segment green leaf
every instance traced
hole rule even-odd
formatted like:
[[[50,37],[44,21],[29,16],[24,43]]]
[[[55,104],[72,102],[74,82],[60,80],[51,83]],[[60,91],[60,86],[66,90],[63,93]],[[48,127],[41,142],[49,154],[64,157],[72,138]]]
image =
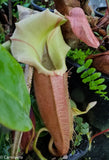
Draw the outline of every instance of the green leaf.
[[[102,84],[105,80],[104,78],[101,78],[95,81],[96,85]]]
[[[9,52],[0,45],[0,123],[6,127],[13,130],[23,131],[27,131],[31,129],[32,127],[32,123],[29,117],[30,107],[30,99],[28,91],[26,85],[22,68],[20,66],[16,60],[11,56]]]
[[[94,61],[92,59],[88,59],[85,63],[84,65],[86,69],[88,69],[92,63]]]
[[[75,121],[77,123],[77,127],[79,125],[82,125],[80,124],[84,121],[83,120],[81,117],[77,117],[76,116]]]
[[[91,80],[94,80],[100,77],[101,77],[101,73],[100,72],[96,72],[98,73],[95,73],[90,76]]]
[[[101,90],[99,91],[104,90],[108,87],[105,85],[96,85],[96,83],[94,82],[90,82],[90,85],[89,86],[91,90]]]
[[[98,88],[100,90],[104,90],[108,87],[105,85],[99,85]]]
[[[103,83],[105,80],[104,78],[100,78],[100,79],[93,81],[92,80],[89,84],[90,88],[92,86],[96,86]]]
[[[85,69],[84,65],[79,67],[78,67],[76,72],[79,73],[83,72]]]
[[[81,78],[85,78],[90,75],[94,73],[96,70],[95,68],[91,68],[87,70],[81,74]]]
[[[87,83],[91,81],[91,76],[89,76],[81,81],[84,83]]]
[[[81,135],[77,135],[75,141],[74,142],[74,146],[79,146],[81,142],[82,138],[82,136]]]
[[[89,85],[90,90],[97,90],[98,89],[98,85],[97,87],[93,81],[92,83],[89,83],[92,85]]]
[[[98,36],[99,36],[99,33],[98,32],[94,32],[95,35]]]
[[[82,80],[83,83],[87,83],[88,82],[93,81],[101,76],[101,74],[102,73],[99,72],[95,73]]]
[[[80,73],[89,68],[93,61],[92,59],[88,59],[84,64],[85,65],[80,66],[77,70],[77,73]]]
[[[81,133],[85,135],[86,134],[89,132],[89,125],[86,121],[85,123],[81,124]]]
[[[100,96],[105,98],[109,100],[109,98],[106,96],[107,92],[102,91],[98,90],[94,93],[101,94]]]
[[[2,3],[8,2],[8,0],[0,0],[0,5],[4,4]]]

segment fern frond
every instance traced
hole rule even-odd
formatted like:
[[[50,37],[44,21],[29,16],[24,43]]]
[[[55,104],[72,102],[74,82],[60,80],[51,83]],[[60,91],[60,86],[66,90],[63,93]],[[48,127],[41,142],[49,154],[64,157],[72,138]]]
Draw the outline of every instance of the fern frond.
[[[93,53],[94,54],[95,54],[97,53],[92,50],[88,49],[85,51],[80,50],[82,49],[75,49],[74,51],[70,50],[67,55],[69,57],[79,64],[80,66],[81,64],[81,66],[77,68],[76,72],[79,73],[81,73],[80,78],[81,76],[82,81],[84,84],[88,83],[89,87],[90,90],[94,90],[96,94],[98,94],[106,100],[109,100],[108,96],[106,96],[107,92],[105,92],[105,89],[108,87],[104,84],[102,83],[106,80],[103,78],[101,78],[101,73],[96,71],[97,70],[93,67],[91,67],[91,66],[93,62],[93,60],[92,59],[88,59],[86,62],[85,60],[87,56]]]
[[[94,73],[96,70],[95,68],[89,68],[89,69],[85,71],[81,74],[81,78],[85,78],[90,75]]]
[[[109,100],[109,98],[105,95],[108,93],[103,91],[108,87],[104,84],[101,84],[106,80],[103,78],[101,78],[101,74],[100,72],[96,72],[96,69],[92,67],[93,68],[87,68],[90,67],[93,61],[92,59],[88,59],[84,64],[85,65],[81,66],[77,69],[77,73],[81,73],[82,71],[82,73],[80,77],[82,78],[82,82],[85,84],[87,83],[89,84],[89,88],[90,90],[94,90],[96,94],[98,94],[102,97],[103,97],[107,100]]]

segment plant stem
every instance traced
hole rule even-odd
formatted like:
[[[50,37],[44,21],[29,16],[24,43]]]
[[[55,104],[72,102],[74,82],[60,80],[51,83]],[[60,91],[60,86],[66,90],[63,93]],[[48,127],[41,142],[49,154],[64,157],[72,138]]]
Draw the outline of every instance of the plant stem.
[[[107,9],[109,12],[109,1],[107,0],[106,1]]]
[[[45,131],[48,132],[47,128],[41,128],[37,133],[36,137],[33,144],[33,149],[37,155],[40,159],[41,160],[47,160],[41,153],[39,149],[36,147],[38,139],[40,134]]]
[[[32,131],[33,129],[32,134],[27,146],[26,147],[25,153],[27,154],[29,149],[29,147],[35,135],[35,128],[33,124]]]
[[[97,133],[90,138],[89,145],[89,151],[91,148],[91,144],[94,138],[96,138],[98,136],[107,132],[109,132],[109,128],[107,129],[102,131],[98,133]]]
[[[8,4],[9,12],[9,22],[10,34],[12,33],[12,5],[11,0],[8,0]]]
[[[20,146],[20,144],[23,132],[16,131],[15,133],[14,142],[12,150],[11,156],[15,158],[16,156],[17,158],[19,148]],[[14,159],[13,158],[13,160],[14,160]]]
[[[14,157],[13,160],[16,159],[17,155],[18,157],[18,153],[20,146],[21,140],[23,133],[23,132],[16,131],[15,133],[14,142],[12,149],[11,156]],[[33,67],[32,67],[28,65],[26,65],[25,68],[25,79],[28,90],[30,93],[32,79],[33,73]]]

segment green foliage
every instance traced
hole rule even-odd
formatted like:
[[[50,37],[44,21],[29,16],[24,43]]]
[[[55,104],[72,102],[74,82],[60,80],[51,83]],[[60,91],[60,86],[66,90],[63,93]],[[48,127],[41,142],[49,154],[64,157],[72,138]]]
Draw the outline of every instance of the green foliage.
[[[91,65],[93,61],[92,59],[88,59],[85,63],[84,61],[84,64],[77,69],[77,73],[81,73],[82,72],[81,76],[80,77],[82,78],[82,82],[85,84],[87,83],[89,84],[89,88],[90,90],[94,90],[95,92],[96,93],[100,95],[100,96],[106,98],[104,99],[109,100],[109,98],[105,95],[108,93],[103,91],[108,87],[104,84],[101,84],[106,80],[103,78],[101,78],[101,74],[100,72],[96,72],[96,69],[92,67],[93,68],[89,68]]]
[[[43,122],[38,109],[38,105],[37,105],[35,97],[32,95],[31,96],[31,102],[32,106],[35,116],[36,120],[37,118],[36,122],[37,120],[36,131],[37,131],[42,128],[45,127],[44,123]]]
[[[101,36],[98,32],[94,32],[95,35],[99,37],[99,39],[103,40],[103,36]]]
[[[77,73],[81,73],[82,72],[90,67],[93,61],[92,59],[88,59],[84,64],[77,69]]]
[[[0,159],[3,159],[2,156],[10,156],[11,143],[10,142],[10,134],[9,130],[8,130],[4,127],[1,125],[0,126]]]
[[[0,4],[2,4],[6,2],[8,2],[8,0],[0,0]]]
[[[93,74],[96,70],[95,68],[90,68],[86,71],[85,71],[81,74],[81,78],[85,78],[89,75]]]
[[[18,5],[21,5],[25,7],[29,7],[31,3],[31,0],[12,0],[10,1],[14,4],[13,7],[14,7]]]
[[[82,82],[85,83],[93,81],[100,77],[101,77],[101,73],[97,72],[99,73],[94,73],[83,79]]]
[[[0,33],[0,43],[6,42],[5,41],[5,33]]]
[[[35,3],[41,7],[43,8],[47,8],[51,9],[54,8],[54,1],[53,0],[49,0],[48,3],[49,4],[44,4],[40,1],[36,1]]]
[[[4,43],[5,41],[5,34],[7,34],[7,32],[3,30],[5,29],[3,28],[2,24],[0,24],[0,43]]]
[[[13,130],[23,131],[27,131],[31,129],[32,127],[32,123],[29,117],[30,107],[30,99],[28,91],[26,85],[22,68],[21,67],[17,61],[13,58],[9,52],[0,45],[0,123],[6,127]]]
[[[84,124],[83,119],[84,118],[79,117],[75,117],[74,119],[75,125],[76,126],[75,129],[76,134],[74,142],[74,145],[75,147],[80,145],[82,138],[83,135],[87,135],[89,132],[89,125],[86,121]]]
[[[37,122],[35,128],[36,132],[38,132],[41,128],[45,127],[45,126],[42,119],[40,115],[40,112],[39,112],[37,103],[35,98],[34,95],[33,97],[34,93],[31,93],[31,103],[34,113],[36,121]],[[46,132],[42,132],[40,135],[40,137],[42,137],[46,135],[48,133]]]
[[[75,117],[75,122],[76,124],[75,131],[80,134],[83,135],[87,134],[89,131],[89,127],[88,123],[84,122],[86,123],[83,123],[83,119],[80,117]]]
[[[28,8],[28,6],[29,8],[31,4],[31,0],[23,0],[25,1],[19,0],[11,0],[12,4],[12,13],[13,17],[19,18],[18,17],[18,11],[16,9],[17,5],[20,5]]]
[[[30,7],[31,3],[31,0],[11,0],[12,4],[12,13],[13,17],[19,18],[18,17],[17,5],[20,5],[26,7]],[[0,0],[0,8],[2,8],[2,6],[4,3],[7,7],[8,5],[8,0]]]
[[[38,5],[43,8],[46,8],[46,5],[42,4],[42,2],[38,1],[37,4]]]
[[[100,72],[96,72],[96,70],[93,66],[92,68],[91,66],[93,62],[93,60],[92,59],[88,59],[86,62],[85,60],[87,56],[93,53],[94,54],[98,53],[97,52],[93,52],[95,51],[89,49],[85,51],[80,50],[82,49],[77,50],[79,49],[75,49],[74,51],[70,50],[67,55],[69,57],[79,64],[81,65],[81,66],[77,68],[77,73],[81,73],[81,76],[80,76],[82,80],[82,81],[84,84],[88,83],[89,87],[90,90],[94,90],[96,94],[98,94],[102,97],[104,97],[104,99],[109,100],[109,98],[106,96],[107,92],[103,91],[108,87],[104,84],[102,83],[106,80],[103,78],[101,78],[101,74]]]
[[[7,1],[9,0],[0,0],[0,8],[2,8],[2,5],[9,2]]]
[[[69,50],[69,52],[67,54],[68,57],[72,59],[76,62],[81,65],[83,65],[86,57],[91,54],[93,53],[94,54],[96,53],[92,50],[88,49],[86,51],[82,51],[80,48],[78,51],[77,47],[75,50]]]

